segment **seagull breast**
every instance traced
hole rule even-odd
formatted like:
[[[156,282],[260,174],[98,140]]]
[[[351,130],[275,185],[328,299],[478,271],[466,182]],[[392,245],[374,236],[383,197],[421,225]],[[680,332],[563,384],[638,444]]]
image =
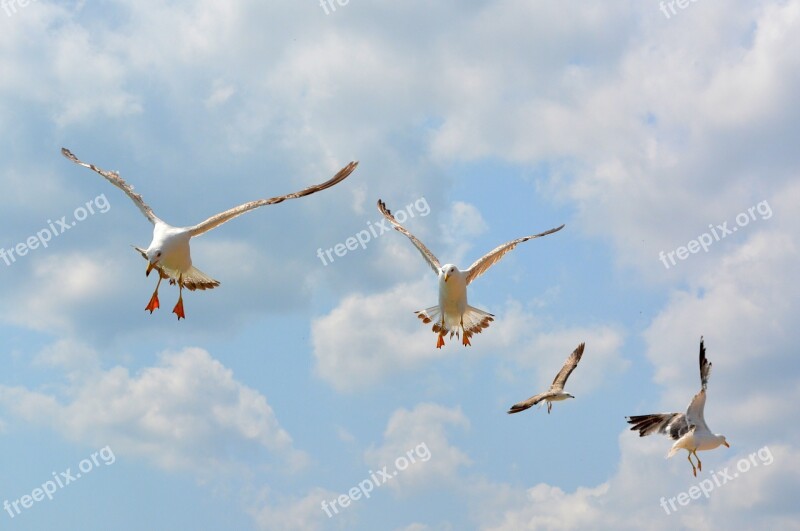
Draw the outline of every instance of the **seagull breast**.
[[[439,278],[439,305],[446,318],[455,319],[458,323],[461,317],[466,310],[467,305],[466,278],[465,274],[456,268],[455,271],[447,275],[440,273]]]

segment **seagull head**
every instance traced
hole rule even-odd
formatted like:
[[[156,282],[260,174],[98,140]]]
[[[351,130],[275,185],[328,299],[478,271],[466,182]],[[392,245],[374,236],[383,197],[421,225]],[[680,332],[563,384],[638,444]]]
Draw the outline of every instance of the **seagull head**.
[[[148,263],[146,271],[146,276],[150,276],[149,275],[153,268],[157,266],[162,256],[162,251],[159,247],[155,249],[148,249],[145,253],[147,257]]]
[[[568,393],[565,395],[569,398],[573,398],[573,399],[575,398],[574,395],[573,395],[569,393]]]
[[[726,441],[726,437],[723,435],[717,435],[717,439],[721,439],[720,443],[728,448],[730,448],[730,446],[728,442]]]
[[[456,275],[459,270],[455,265],[451,264],[447,264],[441,267],[441,272],[446,283],[449,280],[450,276]]]

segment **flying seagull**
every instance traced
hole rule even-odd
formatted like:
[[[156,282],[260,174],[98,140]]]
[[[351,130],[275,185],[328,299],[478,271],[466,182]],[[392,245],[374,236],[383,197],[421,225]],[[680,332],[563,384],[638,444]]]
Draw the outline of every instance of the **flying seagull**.
[[[182,298],[182,289],[201,290],[216,288],[220,283],[193,266],[190,254],[190,239],[209,231],[230,220],[255,208],[278,203],[288,199],[303,197],[331,187],[342,181],[354,171],[359,162],[352,162],[343,168],[331,179],[321,184],[315,185],[295,193],[248,202],[215,215],[196,225],[188,227],[174,227],[161,220],[128,183],[121,178],[117,172],[106,171],[94,165],[83,162],[67,149],[62,147],[61,153],[72,162],[95,171],[124,192],[154,226],[152,241],[147,249],[135,248],[148,262],[146,273],[148,277],[153,268],[159,272],[159,279],[155,290],[145,309],[151,313],[159,307],[158,290],[162,279],[169,279],[170,284],[179,284],[179,299],[173,310],[179,320],[185,317]]]
[[[701,336],[699,359],[701,382],[702,389],[694,396],[685,413],[672,413],[641,415],[627,417],[627,422],[632,424],[631,431],[638,431],[641,437],[656,433],[666,434],[675,441],[666,458],[672,457],[681,449],[687,450],[688,454],[687,458],[692,465],[694,477],[698,469],[702,471],[701,462],[696,452],[714,449],[721,445],[730,447],[724,436],[715,434],[710,431],[704,419],[704,408],[706,400],[706,389],[712,365],[707,359],[703,340]],[[691,459],[692,454],[697,459],[697,466]]]
[[[461,333],[462,344],[466,346],[471,345],[469,338],[475,333],[479,333],[493,321],[494,315],[468,305],[466,288],[474,280],[485,272],[518,244],[528,240],[544,236],[561,230],[565,225],[535,235],[519,238],[499,246],[476,261],[466,270],[462,271],[452,264],[441,265],[439,261],[427,247],[396,220],[383,201],[378,199],[378,209],[396,230],[407,236],[417,248],[439,278],[439,305],[415,312],[424,324],[433,323],[432,331],[438,333],[437,348],[441,348],[445,344],[444,337],[449,331],[450,338]]]
[[[565,383],[580,361],[584,351],[585,343],[581,343],[568,357],[553,381],[549,390],[531,397],[525,401],[512,405],[508,412],[510,414],[521,412],[543,401],[547,401],[547,410],[549,415],[552,407],[552,402],[565,400],[569,398],[575,398],[574,396],[563,391]]]

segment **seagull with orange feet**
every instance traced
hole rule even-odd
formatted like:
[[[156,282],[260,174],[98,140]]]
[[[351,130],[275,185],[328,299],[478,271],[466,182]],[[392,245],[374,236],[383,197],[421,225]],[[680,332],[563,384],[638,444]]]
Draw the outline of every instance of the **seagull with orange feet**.
[[[425,245],[398,222],[382,200],[378,200],[378,209],[396,230],[407,236],[417,248],[439,278],[439,305],[415,312],[425,325],[433,322],[432,330],[438,334],[436,349],[445,345],[445,334],[461,336],[463,346],[471,346],[470,338],[473,334],[479,333],[494,320],[494,315],[467,304],[467,286],[487,270],[520,243],[554,233],[562,229],[563,225],[535,235],[527,236],[502,244],[476,261],[467,269],[463,271],[451,263],[442,266],[436,257]]]
[[[349,176],[355,169],[358,163],[353,161],[343,168],[332,178],[325,182],[291,194],[248,202],[215,215],[196,225],[189,227],[174,227],[159,219],[132,186],[122,179],[117,172],[106,171],[92,164],[82,162],[66,148],[62,148],[62,154],[71,161],[96,172],[125,193],[154,226],[152,240],[147,249],[135,248],[148,262],[146,272],[148,276],[155,269],[159,275],[157,286],[145,309],[151,313],[160,306],[157,292],[163,279],[168,279],[171,285],[177,284],[179,288],[179,298],[173,310],[179,320],[185,318],[182,291],[185,287],[189,291],[211,289],[220,285],[219,281],[213,279],[193,266],[189,246],[190,239],[209,231],[238,216],[256,208],[279,203],[285,200],[307,196],[334,186]]]

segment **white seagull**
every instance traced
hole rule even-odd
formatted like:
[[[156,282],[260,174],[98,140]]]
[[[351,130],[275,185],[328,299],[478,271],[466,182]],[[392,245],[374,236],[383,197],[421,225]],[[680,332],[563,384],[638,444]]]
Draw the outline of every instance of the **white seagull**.
[[[547,410],[549,415],[552,407],[552,402],[565,400],[569,398],[575,398],[574,396],[563,391],[565,383],[580,361],[584,351],[585,343],[581,343],[568,357],[561,369],[553,381],[549,390],[545,392],[535,395],[526,400],[513,405],[507,413],[511,414],[523,411],[543,401],[547,401]]]
[[[553,233],[562,229],[565,225],[534,235],[524,237],[502,244],[476,261],[466,270],[462,271],[452,264],[441,265],[439,261],[425,245],[406,229],[397,222],[383,201],[378,199],[378,209],[396,230],[407,236],[417,248],[439,278],[439,305],[415,312],[424,324],[433,323],[432,331],[438,333],[437,348],[441,348],[445,344],[444,337],[449,331],[450,338],[461,333],[462,344],[466,346],[471,345],[469,338],[475,333],[479,333],[493,321],[493,315],[467,304],[467,286],[496,263],[519,243]]]
[[[339,171],[333,178],[321,184],[312,186],[296,193],[245,203],[215,215],[196,225],[189,227],[174,227],[162,221],[134,190],[132,186],[122,179],[117,172],[111,172],[81,161],[66,148],[62,148],[62,154],[72,162],[95,171],[124,192],[136,205],[145,217],[154,225],[152,241],[147,249],[135,248],[148,262],[146,276],[155,268],[159,274],[159,279],[155,290],[145,310],[152,312],[159,307],[158,290],[162,280],[168,278],[171,284],[177,283],[179,287],[179,299],[173,310],[179,320],[185,317],[181,292],[184,287],[192,291],[210,289],[219,286],[219,282],[211,278],[192,265],[189,242],[191,238],[203,234],[240,215],[259,207],[279,203],[285,200],[306,196],[331,187],[348,177],[356,167],[359,162],[352,162]]]
[[[628,423],[632,424],[631,431],[638,431],[641,437],[655,433],[659,433],[667,435],[676,441],[669,452],[667,458],[673,457],[681,448],[687,450],[688,454],[687,458],[692,465],[694,477],[698,469],[702,472],[702,464],[696,452],[701,451],[712,450],[721,445],[730,447],[724,436],[712,433],[709,429],[704,419],[704,408],[706,400],[706,389],[712,365],[706,358],[703,338],[701,336],[699,359],[701,382],[702,389],[694,396],[685,413],[672,413],[641,415],[627,417]],[[697,460],[697,465],[690,459],[693,454]]]

